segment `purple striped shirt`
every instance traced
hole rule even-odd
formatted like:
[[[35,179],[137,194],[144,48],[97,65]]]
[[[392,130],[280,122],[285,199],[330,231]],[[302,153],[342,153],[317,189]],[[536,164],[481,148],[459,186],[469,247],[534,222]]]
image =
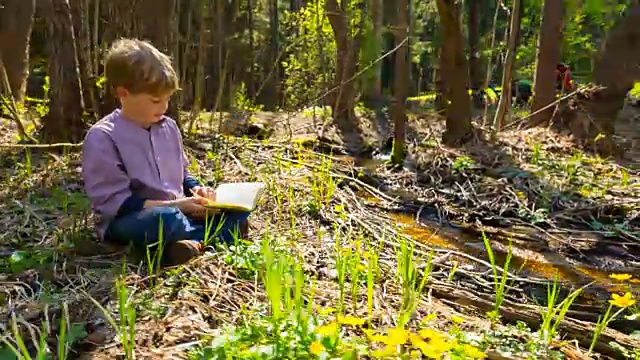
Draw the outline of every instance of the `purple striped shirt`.
[[[174,119],[166,117],[146,129],[123,116],[119,108],[93,125],[88,131],[85,137],[82,152],[82,173],[85,189],[97,218],[98,235],[103,238],[110,221],[124,212],[140,210],[145,199],[160,200],[171,200],[185,196],[185,190],[197,183],[186,169],[188,162],[184,152],[181,134]],[[191,181],[191,186],[184,185]]]

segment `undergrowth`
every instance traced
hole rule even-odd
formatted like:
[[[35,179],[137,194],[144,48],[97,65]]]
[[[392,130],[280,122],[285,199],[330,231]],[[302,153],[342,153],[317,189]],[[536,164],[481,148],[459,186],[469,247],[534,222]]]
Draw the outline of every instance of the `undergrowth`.
[[[7,180],[19,185],[25,199],[4,205],[4,211],[15,215],[7,219],[22,220],[21,229],[3,238],[10,255],[2,260],[3,271],[18,275],[29,269],[54,268],[26,294],[9,288],[0,302],[7,321],[3,326],[1,359],[65,359],[81,351],[80,345],[89,334],[88,325],[96,315],[68,311],[73,307],[92,307],[105,319],[101,325],[113,335],[96,349],[129,360],[145,354],[175,352],[193,359],[347,359],[378,358],[401,359],[433,358],[462,359],[486,358],[490,353],[529,359],[564,359],[561,323],[584,288],[575,289],[567,296],[560,296],[561,282],[557,279],[548,283],[546,305],[533,307],[540,319],[539,329],[532,329],[523,322],[504,322],[501,316],[504,298],[511,289],[514,270],[510,266],[510,249],[505,263],[499,263],[493,253],[491,241],[483,238],[490,265],[482,269],[494,292],[488,295],[496,305],[485,313],[465,313],[433,300],[430,289],[437,283],[455,288],[454,273],[463,269],[442,267],[441,252],[420,248],[393,223],[358,219],[358,206],[362,206],[350,186],[357,181],[339,174],[334,158],[300,149],[249,141],[238,145],[233,156],[208,152],[203,163],[193,163],[201,178],[211,184],[249,177],[267,183],[268,190],[255,217],[260,228],[248,239],[237,239],[233,245],[216,247],[189,265],[164,270],[156,267],[157,254],[147,254],[145,264],[129,258],[123,264],[121,256],[110,258],[103,254],[79,255],[90,243],[88,205],[73,182],[72,155],[59,160],[53,171],[49,162],[32,160],[6,174]],[[640,317],[633,295],[639,279],[626,274],[611,274],[612,280],[620,283],[626,291],[612,294],[608,307],[594,329],[590,352],[613,319]],[[584,170],[582,157],[576,155],[563,163],[551,162],[563,167],[568,187]],[[29,302],[40,304],[42,316],[30,319],[19,305]],[[549,169],[550,155],[534,150],[532,162]],[[164,345],[161,339],[170,337],[186,319],[184,334]],[[631,359],[640,359],[640,351],[619,346],[621,354]],[[454,171],[471,171],[472,161],[459,161]],[[29,243],[38,234],[46,246]],[[69,218],[65,224],[56,219]]]

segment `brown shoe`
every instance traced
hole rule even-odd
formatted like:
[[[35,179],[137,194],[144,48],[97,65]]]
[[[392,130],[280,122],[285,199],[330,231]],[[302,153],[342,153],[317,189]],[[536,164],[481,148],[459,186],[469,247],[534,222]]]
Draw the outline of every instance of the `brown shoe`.
[[[248,220],[247,220],[240,226],[239,233],[240,238],[245,239],[245,240],[248,239],[248,234],[250,225]]]
[[[166,266],[174,266],[184,264],[200,254],[202,246],[199,242],[191,240],[182,240],[169,244],[164,250],[164,255],[165,260],[164,262]]]

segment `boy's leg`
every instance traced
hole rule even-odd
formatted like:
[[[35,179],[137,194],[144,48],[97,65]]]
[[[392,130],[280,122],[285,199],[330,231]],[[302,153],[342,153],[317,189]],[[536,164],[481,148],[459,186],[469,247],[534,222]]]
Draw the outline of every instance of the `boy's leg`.
[[[199,253],[201,248],[200,239],[196,239],[198,230],[197,225],[192,224],[185,214],[176,208],[170,207],[154,207],[126,215],[114,220],[108,228],[106,236],[107,240],[133,244],[139,250],[146,251],[147,246],[156,244],[161,238],[164,243],[164,253],[167,263],[171,265],[185,262]]]
[[[233,211],[226,211],[210,217],[207,222],[198,222],[197,227],[202,226],[203,231],[202,236],[203,240],[208,235],[209,238],[229,244],[234,242],[236,235],[240,238],[246,238],[248,231],[248,218],[251,212]],[[206,227],[210,227],[208,233],[206,231]]]

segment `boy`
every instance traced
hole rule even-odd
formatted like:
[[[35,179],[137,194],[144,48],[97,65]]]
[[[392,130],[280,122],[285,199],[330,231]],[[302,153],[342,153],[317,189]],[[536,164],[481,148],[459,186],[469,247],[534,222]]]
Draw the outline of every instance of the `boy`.
[[[88,130],[83,144],[82,171],[85,189],[98,219],[98,235],[105,240],[131,244],[142,250],[162,239],[165,243],[163,260],[168,265],[181,264],[198,255],[201,250],[205,235],[206,200],[215,198],[215,191],[200,184],[186,169],[188,163],[185,156],[180,132],[174,120],[164,115],[171,95],[178,89],[178,80],[170,58],[147,42],[138,40],[125,39],[114,42],[106,59],[105,74],[112,91],[119,100],[121,107],[99,121]],[[226,212],[215,216],[208,223],[211,236],[219,228],[218,239],[227,242],[231,241],[239,227],[242,238],[246,236],[248,212]]]

